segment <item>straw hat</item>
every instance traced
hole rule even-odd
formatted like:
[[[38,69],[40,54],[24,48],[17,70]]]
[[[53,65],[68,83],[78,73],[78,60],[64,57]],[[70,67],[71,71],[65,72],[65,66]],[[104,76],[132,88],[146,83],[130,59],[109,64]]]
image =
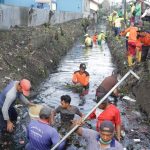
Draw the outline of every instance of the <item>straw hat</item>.
[[[41,110],[44,106],[40,104],[38,104],[34,106],[30,106],[29,109],[29,116],[33,119],[38,119],[39,118],[39,114]]]

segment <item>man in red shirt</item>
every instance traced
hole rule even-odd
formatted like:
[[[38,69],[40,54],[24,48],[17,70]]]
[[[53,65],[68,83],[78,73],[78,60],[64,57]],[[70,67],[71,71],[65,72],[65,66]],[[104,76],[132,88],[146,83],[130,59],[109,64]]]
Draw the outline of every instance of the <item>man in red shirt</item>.
[[[96,128],[98,132],[101,123],[106,120],[111,121],[112,121],[113,125],[114,124],[116,131],[117,135],[116,135],[118,140],[120,141],[121,135],[121,121],[120,112],[119,110],[115,105],[108,103],[109,99],[109,96],[107,99],[102,102],[99,106],[99,108],[98,108],[92,113],[91,114],[88,119],[89,120],[93,119],[97,119],[97,121]]]

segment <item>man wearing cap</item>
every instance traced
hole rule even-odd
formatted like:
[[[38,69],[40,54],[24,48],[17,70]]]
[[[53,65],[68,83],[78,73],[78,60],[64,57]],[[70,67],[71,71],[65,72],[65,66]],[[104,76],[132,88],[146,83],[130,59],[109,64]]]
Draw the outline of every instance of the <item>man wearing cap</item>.
[[[98,44],[100,47],[103,39],[105,42],[105,37],[106,37],[104,33],[104,31],[101,31],[99,35],[98,36]]]
[[[80,95],[80,98],[87,94],[88,94],[89,84],[89,78],[90,76],[88,72],[84,70],[86,70],[86,65],[83,63],[81,63],[79,67],[80,70],[74,72],[72,79],[72,81],[75,85],[80,86],[82,87],[82,91]]]
[[[121,118],[119,109],[114,105],[109,103],[109,96],[107,99],[102,102],[99,106],[99,108],[98,108],[92,112],[88,118],[88,120],[95,119],[97,119],[96,128],[98,132],[99,130],[99,128],[102,122],[106,120],[108,120],[112,122],[115,127],[116,133],[116,137],[120,142],[121,136]]]
[[[88,47],[93,47],[93,43],[92,38],[88,35],[90,34],[85,34],[85,46]]]
[[[123,148],[121,144],[117,141],[114,138],[114,127],[111,121],[103,121],[100,126],[99,128],[99,132],[92,130],[93,129],[88,129],[80,127],[77,129],[76,133],[81,136],[84,137],[87,143],[87,145],[86,150],[123,150]],[[78,125],[78,122],[77,123]]]
[[[8,132],[12,132],[14,127],[14,126],[13,122],[17,120],[17,113],[14,107],[13,107],[15,103],[16,99],[20,99],[24,104],[29,105],[34,105],[33,103],[29,102],[25,96],[28,96],[30,91],[31,85],[30,81],[26,79],[22,79],[21,81],[13,81],[8,84],[3,90],[0,94],[0,133],[6,126],[6,128]]]
[[[26,146],[25,150],[49,150],[51,149],[53,145],[55,145],[60,141],[60,137],[58,131],[57,133],[56,129],[50,126],[51,122],[51,109],[49,107],[45,106],[40,110],[39,116],[39,120],[32,120],[28,126],[27,131],[27,137],[29,141],[29,142]],[[65,142],[62,142],[57,149],[58,150],[63,150],[64,148]]]

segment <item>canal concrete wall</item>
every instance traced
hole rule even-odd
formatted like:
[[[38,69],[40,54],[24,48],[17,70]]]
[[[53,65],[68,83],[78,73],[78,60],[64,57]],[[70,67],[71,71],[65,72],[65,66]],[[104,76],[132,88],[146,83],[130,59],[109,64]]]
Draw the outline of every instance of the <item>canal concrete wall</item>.
[[[54,25],[55,24],[63,23],[71,20],[78,19],[83,17],[82,13],[62,12],[64,11],[58,12],[54,12],[54,13],[48,10],[44,9],[38,9],[34,8],[32,9],[24,7],[18,7],[6,5],[0,5],[0,29],[6,30],[10,28],[10,27],[19,26],[37,26],[41,25],[45,23],[49,23]]]
[[[23,78],[26,78],[31,80],[33,87],[36,87],[43,79],[47,78],[50,73],[51,72],[56,69],[57,65],[61,59],[67,52],[72,46],[79,36],[83,35],[82,23],[82,19],[76,20],[57,25],[51,26],[46,24],[42,26],[34,27],[15,27],[8,31],[0,31],[0,86],[0,90],[11,80],[19,80]]]
[[[129,92],[127,93],[132,94],[131,96],[137,100],[136,104],[140,107],[142,111],[146,113],[150,120],[150,91],[149,93],[150,85],[150,59],[147,60],[147,61],[136,64],[131,68],[132,67],[128,67],[127,63],[126,52],[125,39],[121,38],[120,40],[116,40],[114,37],[113,33],[109,32],[108,35],[108,44],[111,52],[113,56],[113,59],[117,66],[120,71],[121,75],[124,75],[130,69],[132,69],[138,76],[139,74],[140,79],[137,83],[137,80],[132,76],[128,77],[124,85],[124,91]]]

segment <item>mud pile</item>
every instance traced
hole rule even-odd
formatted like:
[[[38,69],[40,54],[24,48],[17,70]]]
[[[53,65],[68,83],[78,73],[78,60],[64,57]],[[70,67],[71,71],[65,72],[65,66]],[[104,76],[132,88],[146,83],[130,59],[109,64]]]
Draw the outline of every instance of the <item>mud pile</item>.
[[[42,79],[46,78],[49,74],[51,72],[55,69],[62,56],[66,54],[69,49],[77,38],[82,35],[83,30],[81,24],[81,20],[70,21],[70,22],[59,25],[51,26],[46,24],[35,28],[19,27],[12,28],[10,31],[0,31],[0,87],[0,91],[6,84],[6,83],[13,79],[14,80],[18,80],[22,78],[27,78],[31,80],[33,87],[36,87],[40,83]]]
[[[134,96],[137,101],[136,105],[137,104],[140,107],[143,112],[145,112],[149,119],[150,117],[150,103],[149,99],[150,95],[149,88],[150,90],[150,59],[147,59],[147,61],[136,64],[132,67],[128,67],[127,63],[126,52],[125,39],[123,38],[121,38],[118,40],[115,39],[113,33],[109,32],[108,35],[108,44],[111,52],[113,56],[114,61],[119,69],[121,74],[124,75],[130,69],[131,69],[140,77],[140,81],[138,83],[137,81],[133,76],[127,77],[125,85],[124,90],[130,93]]]

